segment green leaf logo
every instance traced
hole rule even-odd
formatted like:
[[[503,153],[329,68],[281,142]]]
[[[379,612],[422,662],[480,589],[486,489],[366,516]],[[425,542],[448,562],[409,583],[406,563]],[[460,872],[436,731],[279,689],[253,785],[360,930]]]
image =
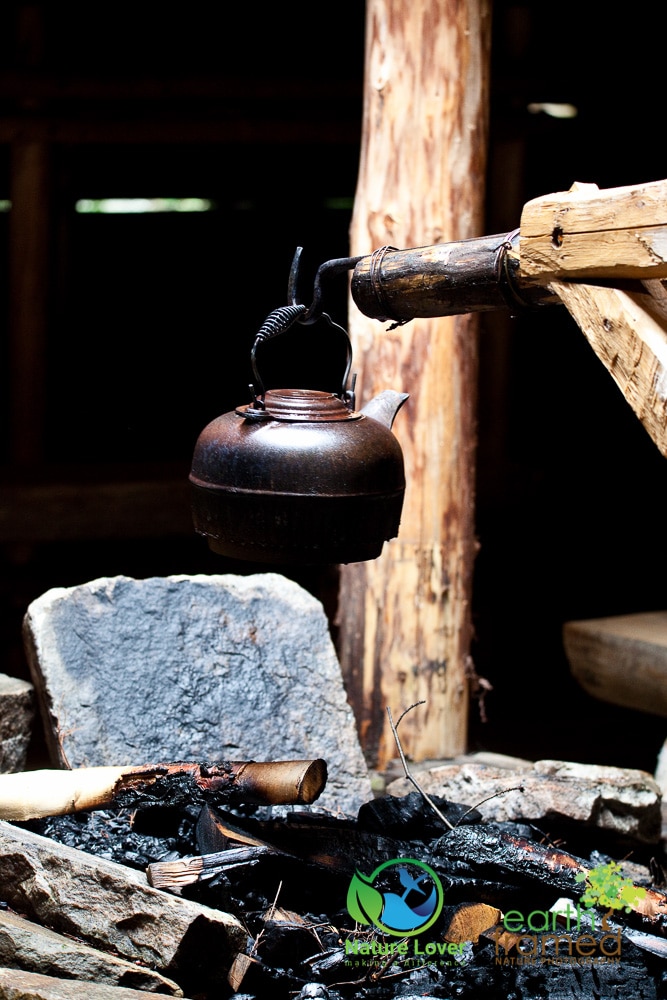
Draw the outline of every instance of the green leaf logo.
[[[384,934],[408,936],[423,932],[438,919],[443,906],[443,889],[437,874],[426,863],[410,858],[401,858],[384,861],[369,877],[357,869],[350,881],[347,893],[347,910],[357,923],[373,926]]]
[[[599,865],[588,873],[580,872],[574,877],[577,882],[586,882],[586,889],[580,898],[583,904],[589,906],[600,906],[612,909],[624,909],[627,913],[640,902],[646,895],[646,889],[635,885],[631,879],[622,876],[619,862],[610,861],[604,864]]]
[[[379,920],[383,906],[383,895],[372,886],[373,877],[369,878],[357,870],[350,882],[347,895],[347,907],[350,914],[357,922],[364,924],[374,924]]]

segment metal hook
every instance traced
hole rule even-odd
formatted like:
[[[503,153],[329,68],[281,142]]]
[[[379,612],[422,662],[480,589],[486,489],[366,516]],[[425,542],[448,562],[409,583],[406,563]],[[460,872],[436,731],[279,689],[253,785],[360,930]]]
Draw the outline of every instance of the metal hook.
[[[308,326],[317,321],[322,314],[322,279],[327,275],[339,273],[354,268],[358,262],[362,260],[362,256],[332,259],[320,265],[315,275],[312,302],[298,322]],[[298,292],[300,261],[303,248],[297,246],[292,262],[288,284],[288,303],[293,306],[299,305],[297,296]]]

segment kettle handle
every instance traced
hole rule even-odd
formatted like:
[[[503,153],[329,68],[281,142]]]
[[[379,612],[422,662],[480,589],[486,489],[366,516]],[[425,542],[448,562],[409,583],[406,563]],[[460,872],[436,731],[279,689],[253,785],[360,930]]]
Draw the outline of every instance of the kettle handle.
[[[308,311],[306,306],[301,304],[294,304],[279,307],[271,312],[265,320],[256,335],[252,346],[250,359],[254,380],[250,387],[255,407],[264,409],[265,386],[257,368],[256,353],[260,344],[285,332],[305,315]],[[346,364],[342,382],[340,397],[350,409],[354,409],[354,391],[347,388],[352,362],[352,345],[347,331],[332,320],[327,312],[321,312],[319,318],[325,319],[329,325],[343,334],[346,342]]]

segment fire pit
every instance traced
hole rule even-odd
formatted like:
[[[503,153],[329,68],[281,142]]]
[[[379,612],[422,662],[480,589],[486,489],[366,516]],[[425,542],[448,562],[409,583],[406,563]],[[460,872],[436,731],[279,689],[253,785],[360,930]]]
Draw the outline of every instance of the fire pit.
[[[478,810],[414,791],[404,796],[382,795],[363,805],[356,816],[335,815],[314,805],[289,807],[239,803],[224,807],[168,801],[119,806],[9,824],[17,839],[10,852],[15,858],[21,836],[42,839],[56,850],[76,849],[73,857],[99,858],[132,868],[166,898],[231,914],[245,930],[245,939],[233,954],[205,953],[205,934],[190,966],[176,963],[169,972],[187,996],[201,1000],[314,997],[337,1000],[360,996],[380,1000],[397,997],[488,998],[603,997],[661,998],[667,995],[667,895],[662,888],[664,862],[661,843],[648,844],[560,818],[541,830],[532,821],[486,822]],[[12,890],[5,877],[2,893],[13,909]],[[76,865],[67,878],[76,878]]]
[[[494,769],[471,760],[445,763],[411,774],[390,715],[404,775],[373,798],[368,774],[358,775],[358,746],[338,740],[349,715],[322,609],[291,584],[271,578],[174,578],[144,581],[108,580],[44,595],[26,618],[33,669],[53,747],[54,771],[0,776],[0,994],[60,988],[101,985],[205,1000],[263,997],[390,1000],[410,996],[456,998],[622,998],[657,1000],[667,996],[667,900],[659,787],[646,773],[547,761]],[[219,755],[221,746],[257,745],[258,733],[268,751],[266,763]],[[139,748],[144,762],[132,767],[117,763]],[[160,764],[145,755],[166,740]],[[203,741],[218,756],[193,756]],[[103,784],[92,797],[91,774]],[[293,753],[295,737],[309,753]],[[159,663],[157,678],[147,668]]]

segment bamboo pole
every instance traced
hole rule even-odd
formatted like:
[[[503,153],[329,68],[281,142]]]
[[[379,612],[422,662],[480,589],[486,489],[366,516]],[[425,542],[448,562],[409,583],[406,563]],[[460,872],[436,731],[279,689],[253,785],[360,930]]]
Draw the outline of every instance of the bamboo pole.
[[[360,395],[364,401],[386,387],[411,394],[393,428],[405,454],[407,487],[400,532],[376,561],[342,566],[339,607],[339,654],[349,696],[357,717],[361,742],[370,765],[380,767],[396,753],[386,715],[387,706],[396,714],[421,699],[426,704],[403,721],[401,737],[406,754],[414,759],[451,756],[466,750],[471,629],[470,596],[475,545],[473,516],[477,358],[476,319],[471,315],[422,319],[392,331],[350,309],[350,323]],[[364,118],[359,176],[351,230],[351,253],[362,256],[384,246],[423,246],[471,237],[483,231],[483,196],[486,159],[490,33],[490,0],[464,0],[454,5],[435,0],[367,0]]]

